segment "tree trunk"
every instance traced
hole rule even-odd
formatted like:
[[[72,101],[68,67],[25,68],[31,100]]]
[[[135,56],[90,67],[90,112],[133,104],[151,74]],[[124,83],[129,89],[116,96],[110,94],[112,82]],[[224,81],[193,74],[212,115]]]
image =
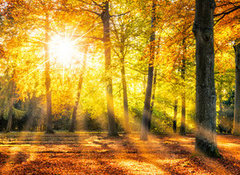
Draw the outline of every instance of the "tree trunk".
[[[13,113],[13,107],[11,106],[10,110],[9,108],[8,117],[8,121],[7,125],[6,132],[10,132],[12,129]]]
[[[125,125],[125,129],[128,133],[130,131],[129,122],[129,116],[128,101],[127,90],[127,86],[125,72],[125,63],[124,52],[123,54],[124,50],[122,46],[120,52],[122,53],[121,62],[121,76],[122,80],[123,92],[123,97],[124,113]]]
[[[86,63],[87,57],[88,47],[85,48],[84,56],[83,65],[79,79],[77,93],[77,95],[74,107],[73,108],[72,118],[69,129],[69,132],[75,132],[76,128],[76,118],[78,106],[81,94],[82,84],[83,80],[83,76],[85,72],[86,68]]]
[[[151,123],[153,110],[154,106],[155,99],[156,87],[157,73],[157,69],[154,70],[153,86],[152,98],[150,110],[150,116],[148,126],[148,131],[150,131],[151,127]]]
[[[114,109],[112,84],[111,65],[111,52],[110,33],[110,17],[111,17],[109,13],[109,1],[105,1],[103,4],[104,8],[102,13],[101,14],[101,18],[103,23],[103,27],[104,37],[103,36],[105,55],[105,70],[107,86],[106,91],[107,101],[107,105],[108,123],[108,135],[111,136],[118,136],[117,127],[115,120]]]
[[[10,102],[8,116],[8,120],[7,125],[6,132],[10,132],[12,129],[13,114],[13,100],[11,97]]]
[[[46,129],[46,133],[54,133],[52,125],[52,107],[51,96],[51,92],[50,85],[51,87],[50,70],[50,65],[49,52],[49,48],[48,44],[50,39],[49,38],[49,16],[48,12],[46,12],[45,27],[45,42],[44,46],[45,54],[45,81],[46,93],[47,111],[47,118]]]
[[[234,46],[235,54],[235,62],[236,66],[235,75],[235,96],[234,111],[234,115],[233,130],[233,134],[236,135],[240,135],[240,43],[238,42],[236,42]]]
[[[207,155],[213,157],[218,157],[219,153],[217,148],[216,135],[216,97],[214,79],[214,48],[213,39],[214,41],[213,32],[213,18],[214,10],[216,5],[214,0],[196,0],[196,5],[195,18],[193,30],[196,40],[196,121],[197,125],[196,138],[195,149],[206,154]]]
[[[36,106],[33,97],[34,99],[35,95],[34,93],[32,99],[28,93],[28,101],[26,110],[27,112],[28,119],[24,127],[24,130],[29,131],[33,130],[32,125],[33,127],[33,116],[34,118],[33,112],[35,108],[36,110]]]
[[[185,121],[186,119],[185,120],[186,116],[185,118],[186,114],[186,104],[185,93],[183,93],[182,96],[182,104],[181,119],[180,134],[183,135],[187,134],[186,133]]]
[[[219,96],[219,105],[218,120],[220,121],[218,125],[218,126],[220,133],[222,133],[222,130],[220,129],[221,128],[220,124],[221,126],[221,122],[223,119],[223,113],[222,98],[222,91],[223,85],[222,76],[221,74],[219,85],[219,89],[218,89],[217,93]],[[219,125],[220,127],[219,129]]]
[[[158,72],[156,67],[154,70],[153,85],[152,99],[151,106],[151,110],[149,122],[148,127],[148,131],[150,131],[151,127],[151,123],[153,111],[155,101],[155,97],[157,85],[157,74]],[[159,54],[160,50],[161,32],[160,34],[157,45],[157,49],[155,57],[156,56]]]
[[[178,111],[177,110],[178,101],[179,100],[175,99],[174,106],[174,113],[173,126],[173,130],[175,134],[177,131],[177,115]]]
[[[147,78],[145,74],[143,76],[143,92],[142,90],[143,94],[145,94],[146,90]]]
[[[183,52],[182,63],[181,72],[181,76],[183,83],[183,89],[182,89],[183,91],[181,96],[182,100],[182,104],[181,119],[180,133],[181,135],[185,135],[186,133],[185,123],[186,111],[186,106],[185,91],[185,72],[186,67],[185,52],[186,52],[185,39],[183,39]]]
[[[14,90],[14,82],[13,78],[14,78],[15,71],[13,71],[12,79],[10,80],[9,85],[9,97],[8,101],[9,103],[8,120],[6,130],[6,132],[10,132],[12,129],[13,113],[13,105],[14,103],[13,98],[15,93]]]
[[[141,134],[140,139],[143,140],[148,140],[148,126],[151,121],[150,120],[151,111],[150,108],[151,99],[152,89],[153,76],[154,66],[155,48],[155,20],[156,22],[155,13],[155,7],[156,5],[155,0],[153,0],[152,11],[152,16],[151,27],[152,31],[150,39],[150,57],[148,71],[148,80],[147,85],[145,98],[143,115],[141,127]]]

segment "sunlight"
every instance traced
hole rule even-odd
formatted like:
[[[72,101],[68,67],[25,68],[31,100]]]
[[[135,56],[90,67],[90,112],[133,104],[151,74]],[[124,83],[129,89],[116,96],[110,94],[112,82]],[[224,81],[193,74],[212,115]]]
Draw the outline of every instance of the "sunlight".
[[[74,41],[67,37],[62,37],[58,35],[54,35],[56,36],[53,36],[50,43],[49,42],[49,46],[51,58],[53,58],[56,63],[63,64],[61,65],[68,66],[74,63],[74,60],[78,54],[79,57],[78,50]]]

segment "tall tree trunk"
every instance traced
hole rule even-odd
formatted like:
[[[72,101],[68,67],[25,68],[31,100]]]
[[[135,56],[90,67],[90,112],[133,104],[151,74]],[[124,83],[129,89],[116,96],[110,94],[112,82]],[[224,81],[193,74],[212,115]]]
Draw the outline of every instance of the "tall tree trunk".
[[[6,132],[10,132],[12,129],[13,114],[13,97],[11,97],[9,103],[8,119],[7,125]]]
[[[234,111],[234,115],[233,130],[233,134],[236,135],[240,135],[240,45],[239,41],[237,41],[234,46],[235,54],[235,62],[236,66],[235,75],[235,96]]]
[[[47,118],[46,129],[46,133],[54,133],[52,125],[52,107],[51,92],[50,85],[51,87],[50,69],[49,49],[49,48],[48,44],[50,39],[49,38],[49,15],[47,11],[45,15],[46,19],[45,20],[45,42],[44,46],[45,54],[45,81],[46,93],[47,111]]]
[[[151,106],[151,110],[149,122],[148,127],[148,131],[150,131],[151,127],[151,123],[153,111],[155,101],[155,97],[157,85],[157,75],[158,71],[156,67],[154,70],[153,85],[152,99]],[[155,56],[159,56],[158,55],[160,51],[160,50],[161,34],[161,32],[158,40],[156,54]],[[161,27],[160,29],[162,29]]]
[[[108,135],[111,136],[118,136],[117,127],[115,120],[114,109],[112,84],[111,65],[111,51],[110,32],[110,17],[111,17],[109,13],[109,0],[103,3],[104,8],[102,13],[101,14],[101,18],[103,23],[103,27],[104,37],[103,36],[105,55],[105,70],[107,85],[106,91],[107,101],[107,105],[108,123]]]
[[[222,95],[223,81],[221,80],[222,78],[222,74],[221,77],[219,87],[219,93],[218,91],[219,97],[219,115],[222,115],[223,110],[222,101]]]
[[[178,105],[178,101],[179,100],[175,99],[174,106],[174,113],[173,126],[173,130],[175,134],[177,131],[177,115],[178,111],[177,110]]]
[[[217,93],[219,96],[219,108],[218,117],[218,121],[220,121],[218,125],[218,130],[219,128],[220,133],[222,133],[221,127],[220,124],[221,126],[221,122],[223,119],[223,113],[222,98],[222,89],[223,87],[222,74],[220,78],[219,88],[217,92]],[[220,126],[220,129],[219,127]]]
[[[157,69],[154,69],[154,73],[153,84],[153,88],[152,97],[151,101],[152,99],[151,103],[150,112],[150,116],[148,126],[148,131],[150,131],[151,127],[151,123],[153,110],[154,106],[155,98],[156,88],[156,84],[157,80],[156,82],[157,78]]]
[[[221,116],[223,111],[222,102],[222,94],[220,94],[219,97],[219,109],[220,107],[219,112],[220,114],[219,115]],[[221,93],[221,92],[220,91],[220,93]]]
[[[196,119],[197,127],[196,136],[195,149],[206,154],[207,155],[213,157],[218,157],[219,153],[217,148],[216,135],[216,98],[214,78],[214,47],[213,40],[214,42],[213,31],[213,18],[214,10],[216,5],[214,0],[196,0],[196,5],[195,18],[193,30],[196,40]]]
[[[79,77],[78,87],[77,91],[77,95],[74,107],[73,108],[72,118],[71,121],[69,129],[69,132],[75,132],[76,128],[76,118],[78,106],[81,94],[82,84],[83,80],[83,76],[85,72],[86,68],[86,63],[87,57],[88,47],[86,46],[84,53],[83,67],[82,68],[81,73]]]
[[[35,94],[33,94],[32,99],[28,93],[28,101],[26,109],[27,113],[28,119],[25,125],[24,126],[24,130],[29,131],[33,130],[32,129],[33,123],[33,116],[34,118],[33,112],[36,107],[34,100]]]
[[[181,96],[182,100],[182,104],[181,119],[180,133],[181,135],[185,135],[186,134],[185,131],[186,133],[185,129],[186,131],[185,125],[186,127],[185,123],[186,113],[186,106],[185,91],[185,78],[186,64],[185,51],[186,53],[185,39],[183,39],[183,52],[182,63],[181,72],[181,76],[183,83],[183,89],[182,89],[183,91]]]
[[[143,94],[145,94],[146,90],[147,78],[145,74],[143,76],[143,92],[142,90]]]
[[[152,31],[150,39],[150,57],[148,71],[148,80],[147,85],[145,98],[143,115],[141,127],[141,134],[140,139],[143,140],[148,140],[148,127],[150,120],[151,111],[150,110],[151,97],[152,93],[152,88],[153,76],[154,66],[155,48],[155,23],[156,19],[155,14],[155,8],[156,4],[155,0],[153,0],[152,9],[152,16],[151,27]]]
[[[8,100],[9,104],[8,109],[9,109],[8,114],[8,121],[7,123],[6,132],[10,132],[12,129],[13,114],[13,110],[14,100],[13,101],[14,95],[14,81],[15,71],[13,71],[12,79],[10,80],[9,85],[9,96]]]
[[[8,120],[7,125],[6,132],[10,132],[12,129],[13,114],[13,101],[12,103],[13,99],[11,99],[11,100],[10,104],[11,102],[8,114]]]
[[[122,53],[121,62],[121,76],[122,80],[123,92],[123,97],[124,113],[125,125],[125,129],[128,133],[130,131],[129,122],[129,114],[128,103],[127,88],[126,78],[125,71],[125,64],[124,49],[123,47],[119,48],[121,49],[120,52]]]

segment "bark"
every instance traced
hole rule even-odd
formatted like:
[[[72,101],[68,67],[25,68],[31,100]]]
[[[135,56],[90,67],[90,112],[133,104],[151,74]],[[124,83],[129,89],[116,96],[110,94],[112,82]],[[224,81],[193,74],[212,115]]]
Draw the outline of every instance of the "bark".
[[[155,69],[154,72],[153,89],[152,96],[151,107],[150,112],[150,116],[148,126],[148,131],[150,131],[151,125],[152,116],[154,105],[155,99],[156,87],[157,73],[157,69]]]
[[[147,78],[145,74],[142,76],[144,76],[143,79],[143,94],[144,94],[146,90]]]
[[[197,126],[195,148],[196,150],[202,152],[207,155],[212,157],[216,157],[220,156],[217,148],[216,135],[216,98],[214,78],[214,50],[213,39],[214,41],[213,32],[213,17],[215,6],[215,0],[196,0],[196,5],[195,18],[193,30],[196,40],[196,122]]]
[[[222,107],[222,95],[221,94],[219,95],[219,102],[220,104],[219,104],[220,110],[219,110],[220,116],[222,115],[222,112],[223,112],[223,107]],[[221,92],[220,92],[221,93]]]
[[[183,89],[182,89],[183,91],[181,95],[182,100],[182,104],[181,119],[180,133],[181,135],[185,135],[186,133],[185,123],[186,113],[186,105],[185,90],[185,72],[186,66],[185,51],[186,53],[185,39],[183,39],[183,54],[182,63],[181,72],[181,76],[183,83]]]
[[[127,89],[127,85],[125,71],[125,60],[124,55],[123,51],[124,53],[124,49],[123,47],[119,48],[121,49],[120,52],[122,53],[121,64],[121,76],[122,80],[123,92],[123,97],[124,113],[125,125],[125,129],[128,133],[130,131],[129,124],[129,113],[128,102]]]
[[[50,39],[49,38],[49,16],[48,12],[46,12],[45,27],[45,42],[44,46],[45,54],[45,83],[46,93],[47,111],[47,118],[46,129],[46,133],[54,133],[52,123],[52,106],[51,91],[50,86],[51,86],[50,69],[49,51],[49,49],[48,44]]]
[[[27,109],[27,113],[28,119],[24,127],[24,130],[29,130],[29,131],[33,130],[32,125],[33,127],[33,119],[34,117],[33,112],[36,107],[35,101],[34,99],[35,95],[33,95],[32,99],[29,94],[28,96],[28,100]]]
[[[75,132],[76,128],[76,119],[78,107],[79,102],[81,94],[82,85],[83,81],[83,76],[85,72],[86,68],[86,63],[87,57],[88,47],[85,48],[84,56],[83,65],[81,73],[79,77],[78,87],[77,91],[77,95],[74,107],[73,108],[72,118],[69,129],[69,132]]]
[[[148,131],[150,131],[151,127],[151,123],[153,111],[155,101],[155,97],[157,85],[157,74],[158,72],[156,67],[154,70],[154,75],[153,79],[154,77],[153,84],[153,92],[152,96],[151,109],[150,117],[148,127]],[[159,39],[157,45],[156,56],[159,54],[160,50],[161,35],[160,33]]]
[[[7,125],[6,132],[10,132],[12,129],[13,113],[13,105],[11,105],[11,106],[8,113],[8,121]]]
[[[148,71],[148,78],[146,92],[145,98],[143,115],[141,127],[141,134],[140,139],[143,140],[148,140],[148,126],[151,121],[150,122],[150,118],[151,112],[150,107],[152,91],[153,76],[154,66],[155,48],[155,20],[156,22],[155,13],[155,8],[156,4],[155,0],[153,0],[152,11],[152,16],[151,27],[152,31],[150,39],[150,57]]]
[[[109,13],[109,1],[105,1],[103,4],[104,8],[102,13],[101,14],[101,18],[103,23],[103,27],[104,37],[103,36],[105,55],[105,70],[107,86],[106,90],[107,102],[107,106],[108,124],[108,135],[111,136],[118,136],[117,127],[115,120],[114,109],[112,86],[111,66],[111,52],[110,33],[110,17],[111,17]]]
[[[14,70],[12,77],[12,78],[9,83],[9,90],[10,90],[9,94],[9,98],[8,99],[9,103],[8,120],[6,130],[6,132],[10,132],[12,129],[13,113],[13,108],[14,100],[13,102],[14,92],[15,94],[14,89],[14,82],[13,78],[14,78],[15,71]]]
[[[238,42],[236,42],[235,46],[234,44],[235,56],[235,62],[236,66],[235,73],[235,91],[234,114],[233,130],[233,134],[236,135],[240,135],[240,43]]]
[[[185,126],[186,114],[186,102],[185,93],[183,93],[182,96],[182,104],[181,119],[180,134],[183,135],[187,134],[186,133],[186,126],[185,128],[186,124]]]
[[[173,126],[173,130],[175,134],[177,131],[177,113],[178,101],[179,100],[175,99],[174,106],[174,113]]]
[[[222,99],[222,95],[223,81],[220,80],[218,92],[217,90],[217,94],[219,94],[219,106],[218,119],[220,122],[218,125],[218,127],[220,130],[220,133],[222,133],[221,129],[220,129],[221,127],[221,121],[223,120],[223,112]],[[222,79],[222,75],[221,78],[219,79]],[[219,127],[220,124],[220,128]]]

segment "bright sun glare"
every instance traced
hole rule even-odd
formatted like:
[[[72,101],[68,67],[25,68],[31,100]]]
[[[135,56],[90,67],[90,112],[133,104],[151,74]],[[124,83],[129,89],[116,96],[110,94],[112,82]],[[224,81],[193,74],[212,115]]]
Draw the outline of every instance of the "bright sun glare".
[[[69,38],[65,37],[62,37],[58,35],[54,36],[53,36],[50,43],[49,44],[50,54],[51,56],[56,62],[66,66],[72,64],[78,52],[78,50],[74,41]]]

